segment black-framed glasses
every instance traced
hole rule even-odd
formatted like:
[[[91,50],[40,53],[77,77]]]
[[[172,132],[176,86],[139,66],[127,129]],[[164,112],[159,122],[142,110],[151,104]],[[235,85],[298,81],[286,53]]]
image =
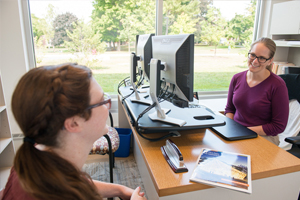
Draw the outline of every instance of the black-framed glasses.
[[[258,57],[253,53],[248,52],[250,53],[248,53],[248,58],[252,60],[255,60],[257,58],[258,62],[260,63],[264,63],[272,58],[273,57],[267,58],[269,59],[262,57]]]
[[[109,110],[111,107],[111,98],[109,94],[105,93],[104,94],[104,100],[102,102],[88,106],[86,109],[88,110],[104,105],[106,105]]]

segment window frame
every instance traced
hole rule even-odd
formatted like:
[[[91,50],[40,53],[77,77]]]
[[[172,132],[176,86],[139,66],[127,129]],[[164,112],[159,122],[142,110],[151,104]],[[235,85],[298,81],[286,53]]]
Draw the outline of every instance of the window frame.
[[[26,50],[24,50],[25,56],[27,59],[27,69],[35,68],[36,66],[34,48],[33,41],[32,22],[31,24],[30,10],[29,1],[18,0],[23,23],[20,24],[23,26],[22,30],[24,30],[24,40],[26,43]],[[269,6],[265,4],[262,0],[258,0],[257,3],[255,20],[254,25],[253,37],[253,41],[257,39],[261,34],[261,28],[263,25],[263,20],[261,20],[263,15],[262,11],[267,9]],[[163,0],[156,0],[156,23],[155,27],[156,35],[162,35],[163,23]],[[208,91],[202,92],[197,92],[202,99],[210,99],[227,98],[227,91]],[[119,95],[115,94],[111,95],[112,99],[112,110],[116,111],[118,110],[116,101]]]

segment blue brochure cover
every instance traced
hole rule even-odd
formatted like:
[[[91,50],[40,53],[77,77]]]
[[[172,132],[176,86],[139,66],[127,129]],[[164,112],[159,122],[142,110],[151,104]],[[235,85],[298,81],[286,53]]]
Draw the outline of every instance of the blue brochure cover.
[[[242,192],[248,193],[252,193],[251,174],[251,168],[250,155],[239,154],[227,152],[218,151],[209,149],[202,149],[202,150],[197,160],[197,162],[192,174],[190,181],[216,186],[222,187]]]

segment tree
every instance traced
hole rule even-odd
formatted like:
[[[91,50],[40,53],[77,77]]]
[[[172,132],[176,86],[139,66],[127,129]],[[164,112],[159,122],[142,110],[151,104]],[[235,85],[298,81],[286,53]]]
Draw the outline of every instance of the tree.
[[[37,17],[33,14],[31,14],[32,25],[33,37],[36,37],[37,40],[43,35],[46,33],[43,31],[44,27],[43,27],[45,24],[45,20],[43,19],[41,19]]]
[[[197,19],[198,19],[195,27],[196,29],[195,34],[194,32],[195,38],[196,39],[194,39],[196,43],[200,42],[201,40],[201,32],[202,28],[201,25],[201,21],[205,20],[206,18],[207,12],[209,8],[210,4],[211,6],[213,2],[212,0],[201,0],[200,4],[199,5],[200,9],[200,13],[198,14]]]
[[[64,43],[64,41],[71,41],[67,34],[66,30],[67,30],[72,33],[72,32],[74,28],[73,22],[77,23],[78,19],[74,14],[67,12],[68,13],[57,15],[53,23],[54,31],[54,35],[53,44],[56,46],[58,46]]]
[[[53,22],[55,18],[57,15],[57,10],[52,4],[48,4],[46,14],[44,18],[42,23],[44,23],[43,25],[45,26],[43,30],[44,36],[44,38],[47,42],[48,47],[53,46],[53,50],[54,49],[54,45],[53,45],[51,40],[54,38]]]
[[[151,0],[146,0],[142,1],[136,0],[122,0],[118,1],[112,0],[108,1],[98,0],[94,0],[94,9],[92,13],[93,27],[95,31],[103,35],[103,41],[109,42],[110,46],[113,41],[113,45],[117,42],[125,41],[129,41],[133,40],[135,35],[140,33],[144,33],[149,31],[152,32],[154,31],[155,15],[155,2]],[[120,46],[118,44],[118,49]]]
[[[106,48],[106,44],[101,40],[102,35],[98,33],[95,34],[90,24],[89,23],[85,24],[83,20],[80,20],[77,24],[73,21],[73,26],[74,28],[72,33],[68,30],[66,30],[68,36],[71,40],[70,42],[66,41],[64,43],[65,45],[68,49],[69,50],[75,54],[75,59],[74,59],[70,61],[80,63],[86,66],[90,67],[99,63],[101,63],[100,62],[96,56],[97,54],[105,52]]]
[[[198,20],[197,17],[199,15],[200,11],[200,5],[198,0],[185,1],[179,0],[165,0],[164,3],[163,10],[164,18],[168,20],[165,21],[166,25],[163,31],[167,34],[192,33],[196,31],[195,27]]]
[[[102,42],[101,43],[102,37],[102,35],[98,33],[95,34],[92,29],[91,25],[89,23],[85,24],[83,20],[80,20],[77,24],[73,21],[73,26],[74,28],[72,33],[68,30],[66,30],[68,36],[71,40],[71,42],[65,40],[65,44],[71,52],[91,53],[95,54],[96,52],[101,53],[105,52],[105,48],[106,44]]]
[[[128,49],[130,53],[130,43],[131,41],[135,41],[136,37],[135,36],[140,34],[151,33],[155,33],[155,1],[151,0],[146,0],[142,1],[136,1],[135,5],[137,7],[130,12],[125,13],[126,17],[122,19],[121,20],[122,25],[123,29],[119,31],[119,37],[121,41],[127,41],[128,43]]]
[[[255,17],[256,7],[256,1],[251,1],[250,5],[248,6],[247,11],[244,15],[240,15],[236,14],[234,18],[228,23],[228,25],[231,29],[231,36],[235,42],[239,43],[241,45],[245,43],[247,40],[249,43],[249,39],[250,37],[252,41],[253,30]]]
[[[177,18],[177,20],[172,24],[174,25],[170,26],[171,32],[170,34],[177,34],[190,33],[194,33],[196,30],[195,25],[197,21],[197,19],[192,19],[185,13],[181,13]]]
[[[215,46],[215,55],[217,46],[219,43],[221,38],[225,37],[226,22],[224,18],[221,15],[220,10],[212,6],[209,7],[207,14],[207,19],[201,22],[202,29],[201,40],[207,42],[208,42],[209,45],[211,45]]]
[[[43,18],[39,18],[33,14],[31,14],[32,24],[33,34],[35,38],[36,36],[36,42],[42,44],[45,48],[45,46],[50,44],[51,39],[53,39],[54,33],[52,24],[56,15],[55,7],[51,4],[49,4],[47,8],[47,10],[46,14]],[[41,39],[44,41],[39,42],[39,40],[41,36],[43,36]]]

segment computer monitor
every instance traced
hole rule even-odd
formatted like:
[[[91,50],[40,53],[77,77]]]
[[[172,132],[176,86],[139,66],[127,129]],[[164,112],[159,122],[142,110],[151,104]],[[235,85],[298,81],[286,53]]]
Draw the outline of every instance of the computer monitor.
[[[150,61],[152,57],[152,36],[153,38],[154,34],[145,34],[143,35],[138,35],[137,39],[138,38],[136,50],[136,55],[140,58],[137,62],[138,66],[143,72],[143,75],[147,82],[148,81],[150,80]]]
[[[136,53],[132,53],[130,58],[131,62],[130,67],[131,84],[135,94],[135,96],[130,98],[132,102],[148,104],[152,104],[152,101],[143,97],[138,94],[147,92],[147,90],[143,89],[142,85],[141,89],[137,89],[135,84],[136,80],[137,68],[138,66],[138,72],[140,73],[139,75],[143,77],[146,81],[150,81],[150,61],[152,57],[152,39],[151,39],[154,34],[146,34],[142,35],[137,35],[136,38],[137,40]]]
[[[156,36],[152,37],[152,42],[153,58],[161,61],[161,63],[164,67],[160,74],[161,85],[161,89],[166,89],[168,85],[168,93],[176,95],[171,99],[172,103],[180,107],[188,107],[189,102],[193,101],[194,63],[194,34],[181,34],[179,35],[164,35]]]
[[[162,97],[170,101],[175,105],[182,107],[189,107],[189,101],[193,101],[193,90],[194,56],[194,34],[183,34],[181,35],[170,35],[156,36],[152,37],[152,43],[153,57],[150,63],[150,71],[151,75],[150,86],[150,96],[155,105],[156,112],[148,115],[152,120],[156,120],[178,125],[178,126],[182,126],[187,123],[185,120],[181,120],[176,118],[172,118],[166,115],[169,110],[160,107],[159,101],[157,97],[162,94],[167,94],[169,97]]]

